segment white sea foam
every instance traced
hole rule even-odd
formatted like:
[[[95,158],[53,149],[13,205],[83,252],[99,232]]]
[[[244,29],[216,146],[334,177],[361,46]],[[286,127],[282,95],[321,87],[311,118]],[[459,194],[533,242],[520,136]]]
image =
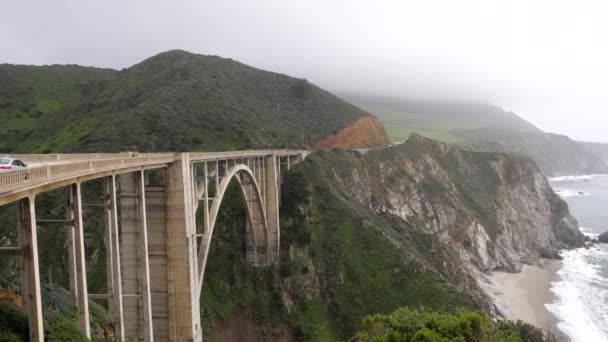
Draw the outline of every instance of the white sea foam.
[[[550,181],[554,182],[567,181],[588,180],[599,177],[608,176],[608,175],[604,174],[592,174],[588,175],[578,175],[562,176],[549,178]]]
[[[608,249],[605,245],[598,249],[594,248],[588,249],[578,249],[563,252],[563,265],[558,274],[560,279],[552,283],[551,291],[555,294],[557,300],[545,306],[559,319],[558,327],[574,341],[608,341],[608,299],[608,279],[601,269],[603,263],[608,262]]]
[[[563,198],[577,196],[585,196],[590,194],[591,193],[586,193],[584,192],[571,189],[555,188],[555,192]]]
[[[593,229],[584,227],[579,227],[580,231],[585,235],[593,239],[599,237],[600,234],[595,232],[594,231]]]

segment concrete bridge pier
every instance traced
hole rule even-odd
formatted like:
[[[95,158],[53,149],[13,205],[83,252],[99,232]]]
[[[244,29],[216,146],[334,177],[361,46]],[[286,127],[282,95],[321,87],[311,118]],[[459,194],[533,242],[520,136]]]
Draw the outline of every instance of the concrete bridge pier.
[[[151,302],[149,261],[148,254],[148,233],[146,221],[146,205],[144,176],[143,171],[127,173],[120,175],[120,215],[121,239],[120,254],[122,277],[122,287],[124,326],[125,337],[135,341],[153,341],[153,326]]]
[[[40,279],[38,257],[38,249],[36,219],[34,196],[27,196],[17,202],[19,240],[21,253],[20,265],[21,269],[21,285],[23,301],[23,309],[28,314],[29,320],[29,333],[30,341],[37,341],[42,342],[44,338],[40,283]]]
[[[124,327],[122,281],[120,263],[120,239],[118,223],[118,201],[116,191],[116,176],[113,175],[105,178],[103,183],[104,193],[105,225],[106,266],[108,295],[107,293],[109,311],[114,323],[114,335],[117,341],[124,341],[125,332]]]
[[[197,240],[195,224],[195,193],[191,182],[193,178],[188,153],[176,154],[176,160],[166,169],[165,186],[166,195],[165,211],[167,228],[166,241],[168,288],[167,292],[168,304],[169,341],[202,341],[202,329],[200,319],[199,297],[197,289],[198,284],[197,253]]]
[[[280,238],[279,215],[279,182],[280,182],[278,166],[278,157],[273,154],[265,158],[265,173],[264,190],[265,198],[266,218],[269,234],[269,245],[270,260],[274,261],[279,257]]]
[[[84,231],[82,213],[82,208],[81,185],[79,181],[68,186],[69,190],[68,211],[69,222],[68,227],[68,245],[70,285],[70,289],[77,305],[78,324],[80,329],[86,337],[91,338],[89,315],[88,297],[85,258]]]

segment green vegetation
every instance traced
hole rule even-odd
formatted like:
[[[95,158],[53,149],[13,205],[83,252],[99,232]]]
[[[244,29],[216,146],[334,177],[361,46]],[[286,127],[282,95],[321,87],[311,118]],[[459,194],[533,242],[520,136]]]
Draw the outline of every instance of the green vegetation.
[[[451,144],[460,144],[466,142],[465,138],[453,134],[446,130],[439,130],[435,124],[432,128],[425,125],[416,125],[400,123],[384,123],[385,130],[392,142],[400,142],[405,140],[413,133],[417,133],[428,138],[439,141]]]
[[[378,314],[366,317],[363,321],[363,330],[356,335],[353,341],[386,342],[434,342],[465,341],[475,342],[479,341],[496,342],[515,342],[524,341],[533,342],[554,341],[553,337],[544,335],[542,331],[521,321],[513,322],[493,319],[482,313],[463,311],[452,313],[424,310],[426,309],[414,310],[406,308],[400,308],[389,315],[382,315]]]
[[[278,334],[286,324],[286,314],[283,309],[279,296],[273,286],[273,273],[271,268],[253,268],[247,262],[245,252],[246,241],[244,232],[246,216],[244,204],[236,182],[232,182],[225,196],[214,232],[205,272],[206,276],[202,293],[201,303],[204,333],[208,335],[213,319],[227,320],[231,318],[235,311],[244,308],[250,309],[257,322],[267,334]]]
[[[50,341],[61,341],[72,342],[89,341],[80,331],[76,324],[76,307],[69,294],[66,290],[58,286],[45,284],[42,290],[42,299],[45,337]],[[28,318],[26,314],[12,302],[8,301],[0,301],[0,341],[29,341],[28,322]],[[88,301],[91,312],[91,329],[93,336],[97,337],[97,332],[104,326],[111,323],[105,309],[92,301]]]
[[[22,150],[29,151],[37,146],[28,138],[35,132],[44,128],[49,120],[54,120],[55,114],[75,105],[85,97],[92,93],[92,88],[116,74],[114,70],[68,65],[58,65],[37,67],[31,66],[0,64],[0,152],[6,152],[13,151],[23,144]]]
[[[325,135],[346,126],[367,113],[304,80],[253,68],[230,59],[193,54],[183,51],[171,51],[155,56],[122,71],[105,70],[73,66],[40,67],[4,65],[0,66],[0,85],[1,94],[0,99],[0,151],[39,152],[115,151],[128,149],[144,151],[223,150],[312,146]]]
[[[417,100],[367,96],[354,94],[343,94],[344,98],[376,115],[384,124],[392,141],[401,141],[406,140],[410,133],[415,132],[429,138],[451,144],[464,144],[468,139],[459,132],[463,130],[472,130],[487,127],[497,127],[519,131],[541,133],[538,129],[531,124],[513,114],[491,105],[480,103],[457,101],[425,100]]]

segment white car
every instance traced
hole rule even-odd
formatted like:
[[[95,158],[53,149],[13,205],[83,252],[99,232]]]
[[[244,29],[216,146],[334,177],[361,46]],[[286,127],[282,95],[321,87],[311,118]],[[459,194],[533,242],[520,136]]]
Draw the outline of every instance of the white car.
[[[24,169],[28,166],[27,165],[21,161],[17,159],[5,157],[0,157],[0,170],[17,170]]]

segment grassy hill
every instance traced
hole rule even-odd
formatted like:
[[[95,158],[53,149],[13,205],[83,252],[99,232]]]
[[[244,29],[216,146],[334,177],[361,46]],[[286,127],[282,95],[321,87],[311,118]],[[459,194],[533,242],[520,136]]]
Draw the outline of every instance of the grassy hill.
[[[369,96],[354,94],[342,94],[343,97],[377,116],[383,123],[392,141],[404,141],[413,131],[432,139],[474,150],[507,152],[526,155],[534,159],[544,173],[550,175],[606,172],[607,168],[600,155],[604,150],[596,145],[588,144],[587,147],[565,136],[546,133],[513,113],[505,111],[496,106],[480,103],[437,100],[416,100]]]
[[[230,59],[194,54],[178,50],[162,53],[121,71],[113,71],[76,67],[87,75],[91,74],[97,77],[67,77],[61,73],[62,68],[70,70],[71,67],[54,67],[55,73],[44,73],[37,67],[5,66],[14,72],[12,78],[21,80],[24,88],[43,89],[24,100],[21,93],[12,94],[9,98],[18,98],[28,105],[11,105],[3,114],[14,119],[0,126],[0,140],[12,142],[1,147],[5,151],[34,152],[67,151],[115,151],[128,148],[143,151],[206,150],[224,150],[254,148],[311,146],[326,135],[344,128],[358,119],[369,114],[304,80],[257,69]],[[0,81],[0,88],[12,87],[12,83],[4,81],[4,76]],[[38,108],[47,115],[37,116]],[[35,78],[30,74],[45,74]],[[15,132],[14,127],[24,127]]]
[[[26,140],[35,132],[41,129],[44,123],[54,119],[54,114],[76,104],[84,98],[90,95],[99,83],[113,77],[118,73],[114,70],[70,65],[35,66],[0,64],[0,150],[5,152],[16,150],[19,144]]]
[[[383,123],[392,141],[403,141],[414,131],[426,137],[448,143],[460,143],[465,142],[465,138],[455,132],[456,130],[471,129],[486,127],[501,127],[517,131],[528,132],[541,132],[538,128],[514,114],[493,105],[473,102],[417,100],[375,96],[367,96],[358,94],[346,93],[341,95],[349,101],[369,111],[378,117]]]

